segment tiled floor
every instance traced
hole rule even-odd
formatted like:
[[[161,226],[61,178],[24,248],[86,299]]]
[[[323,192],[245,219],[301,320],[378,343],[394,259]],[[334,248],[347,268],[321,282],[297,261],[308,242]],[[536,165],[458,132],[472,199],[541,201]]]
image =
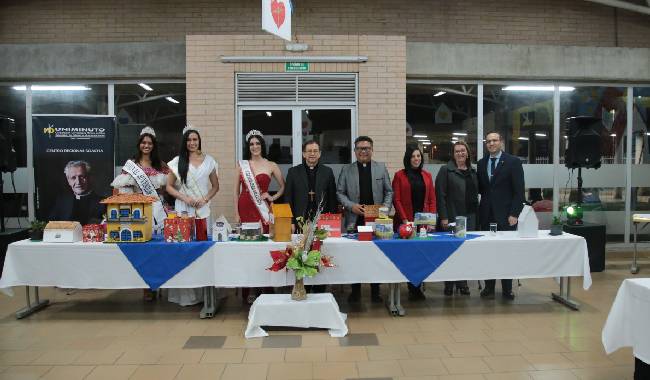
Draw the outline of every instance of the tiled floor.
[[[557,288],[553,279],[523,280],[515,301],[484,301],[479,298],[476,282],[472,282],[472,296],[443,298],[441,284],[426,284],[427,301],[415,303],[407,302],[405,288],[403,298],[408,314],[402,318],[389,316],[383,306],[370,304],[368,293],[360,305],[349,306],[346,301],[348,286],[331,287],[342,310],[348,313],[349,336],[341,339],[332,338],[323,330],[270,330],[269,338],[248,340],[242,337],[248,313],[233,290],[229,290],[216,317],[210,320],[198,320],[199,307],[181,308],[161,300],[144,304],[139,290],[103,291],[81,290],[69,294],[59,289],[44,289],[41,294],[53,303],[47,309],[24,320],[15,320],[13,312],[23,306],[24,294],[19,288],[15,297],[0,296],[0,379],[202,379],[436,379],[440,380],[581,379],[632,379],[633,357],[628,348],[608,356],[604,354],[600,338],[602,327],[621,280],[630,276],[626,261],[610,261],[607,272],[593,274],[594,284],[588,292],[581,289],[581,279],[573,282],[574,297],[583,305],[580,312],[573,312],[551,301],[548,295]],[[650,272],[650,264],[646,259],[641,270]]]

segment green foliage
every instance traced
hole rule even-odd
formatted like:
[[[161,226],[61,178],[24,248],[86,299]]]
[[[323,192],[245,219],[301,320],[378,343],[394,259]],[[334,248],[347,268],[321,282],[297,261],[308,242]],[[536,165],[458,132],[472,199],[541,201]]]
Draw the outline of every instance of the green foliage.
[[[31,230],[34,231],[42,231],[46,227],[47,223],[46,221],[35,220],[31,222]]]
[[[561,220],[558,216],[554,216],[552,221],[552,225],[560,225],[562,224]]]

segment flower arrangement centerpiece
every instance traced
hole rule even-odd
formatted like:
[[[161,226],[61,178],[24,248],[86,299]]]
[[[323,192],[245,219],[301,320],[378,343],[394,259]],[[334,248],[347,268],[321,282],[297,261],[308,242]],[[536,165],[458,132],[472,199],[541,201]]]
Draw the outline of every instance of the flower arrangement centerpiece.
[[[304,277],[312,277],[318,273],[320,267],[334,267],[331,257],[321,254],[320,247],[320,242],[327,237],[327,230],[317,228],[317,224],[323,208],[320,206],[314,217],[310,220],[306,220],[301,217],[296,218],[298,227],[302,232],[295,241],[288,245],[286,249],[282,251],[275,250],[270,252],[273,261],[273,265],[267,269],[276,272],[282,270],[293,269],[295,276],[295,283],[292,291],[291,298],[298,301],[306,299],[306,291],[304,287]]]

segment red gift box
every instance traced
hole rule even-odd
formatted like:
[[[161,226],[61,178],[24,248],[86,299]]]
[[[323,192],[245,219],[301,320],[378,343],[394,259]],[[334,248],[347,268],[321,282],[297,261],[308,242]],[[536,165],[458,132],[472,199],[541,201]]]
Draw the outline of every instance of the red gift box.
[[[194,232],[194,218],[179,218],[177,217],[172,219],[168,218],[164,220],[164,240],[167,242],[187,242],[192,241],[193,236]]]
[[[83,242],[104,242],[105,230],[105,225],[97,224],[89,224],[83,226],[82,231],[82,236]]]
[[[328,237],[341,237],[341,222],[342,216],[339,214],[326,213],[321,215],[320,219],[318,220],[317,227],[328,231]]]

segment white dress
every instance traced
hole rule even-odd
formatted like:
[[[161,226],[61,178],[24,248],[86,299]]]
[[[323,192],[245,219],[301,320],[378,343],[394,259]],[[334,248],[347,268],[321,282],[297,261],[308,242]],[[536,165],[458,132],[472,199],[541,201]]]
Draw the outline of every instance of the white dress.
[[[218,164],[211,156],[206,154],[202,163],[197,168],[190,164],[189,165],[186,184],[181,183],[178,171],[178,157],[176,157],[168,163],[170,170],[174,173],[176,180],[174,187],[180,192],[193,198],[202,198],[208,194],[210,187],[210,181],[209,177],[213,170],[218,173]],[[171,288],[168,292],[168,301],[184,306],[194,305],[203,301],[203,288],[189,288],[177,289]],[[175,211],[179,216],[184,210],[191,216],[199,218],[207,218],[207,226],[210,227],[210,202],[199,209],[193,207],[178,199],[175,200]]]

